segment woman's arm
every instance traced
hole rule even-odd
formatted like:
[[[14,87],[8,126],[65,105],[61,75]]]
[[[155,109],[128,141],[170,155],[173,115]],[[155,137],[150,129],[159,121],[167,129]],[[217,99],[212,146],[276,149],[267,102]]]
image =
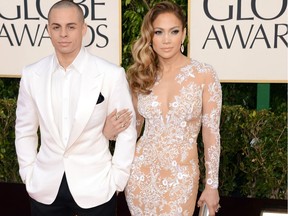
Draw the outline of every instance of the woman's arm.
[[[105,126],[104,124],[103,132],[104,136],[109,140],[116,140],[118,134],[127,129],[131,122],[132,114],[132,112],[127,109],[120,110],[118,113],[116,109],[106,117]]]
[[[124,109],[120,111],[115,110],[107,116],[103,130],[103,133],[106,138],[110,140],[116,140],[118,134],[125,130],[130,125],[132,116],[132,112],[127,109]],[[140,115],[138,111],[137,106],[138,101],[137,100],[137,96],[133,94],[132,99],[134,108],[136,115],[136,122],[137,138],[141,135],[144,122],[144,118]]]
[[[212,67],[207,67],[207,70],[204,75],[203,101],[202,120],[202,135],[204,146],[205,165],[206,171],[206,181],[205,188],[198,201],[198,206],[202,206],[205,202],[209,210],[209,215],[214,216],[219,208],[218,179],[219,166],[220,156],[220,128],[219,130],[222,101],[222,97],[221,86],[216,74]]]
[[[137,138],[139,138],[141,136],[142,130],[144,123],[144,117],[139,114],[138,109],[138,98],[136,94],[133,94],[132,96],[132,100],[134,108],[136,115],[136,122]]]

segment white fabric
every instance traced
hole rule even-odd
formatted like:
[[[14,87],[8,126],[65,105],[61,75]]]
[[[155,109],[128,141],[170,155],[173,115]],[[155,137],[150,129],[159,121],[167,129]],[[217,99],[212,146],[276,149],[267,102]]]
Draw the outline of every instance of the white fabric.
[[[79,98],[75,100],[76,106],[72,106],[72,111],[70,135],[66,146],[62,141],[55,119],[54,110],[58,109],[52,106],[52,97],[56,92],[52,93],[51,87],[52,75],[57,64],[55,55],[49,56],[32,65],[25,67],[22,72],[16,114],[16,149],[20,170],[20,175],[30,196],[39,202],[50,205],[54,200],[57,194],[64,171],[65,172],[70,190],[77,204],[84,209],[99,205],[108,201],[116,191],[122,191],[126,185],[130,173],[130,169],[134,154],[136,138],[135,117],[132,118],[132,123],[126,130],[119,134],[116,142],[115,151],[112,158],[109,149],[109,142],[105,137],[102,132],[106,117],[110,113],[116,108],[120,109],[127,108],[133,111],[133,107],[124,69],[91,55],[85,49],[80,62],[74,65],[79,72],[79,88],[75,89],[79,93]],[[38,141],[37,132],[39,125],[41,130],[41,147],[37,154]],[[102,103],[96,104],[100,91],[104,98]],[[71,81],[71,89],[74,86]]]
[[[77,67],[84,59],[84,50],[81,50],[77,57],[73,62],[66,70],[60,65],[56,58],[55,70],[52,74],[51,90],[52,92],[52,102],[54,118],[57,127],[63,143],[66,147],[69,138],[71,127],[72,129],[73,118],[75,114],[79,97],[80,82],[79,81],[81,77],[81,71],[78,70]]]

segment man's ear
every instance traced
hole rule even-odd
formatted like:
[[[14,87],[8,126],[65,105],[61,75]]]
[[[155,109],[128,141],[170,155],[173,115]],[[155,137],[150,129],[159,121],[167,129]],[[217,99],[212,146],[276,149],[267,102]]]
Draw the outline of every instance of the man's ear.
[[[82,29],[82,36],[83,38],[86,34],[87,30],[87,25],[88,24],[84,23]]]
[[[47,30],[49,37],[51,37],[49,24],[48,22],[47,26]]]

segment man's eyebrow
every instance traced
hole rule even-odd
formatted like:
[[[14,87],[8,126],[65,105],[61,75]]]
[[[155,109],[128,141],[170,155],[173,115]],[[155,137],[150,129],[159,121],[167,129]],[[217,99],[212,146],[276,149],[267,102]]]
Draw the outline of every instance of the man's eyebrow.
[[[77,25],[77,23],[71,22],[73,23],[68,23],[64,25]],[[52,23],[49,25],[57,25],[61,26],[61,24],[59,23]]]

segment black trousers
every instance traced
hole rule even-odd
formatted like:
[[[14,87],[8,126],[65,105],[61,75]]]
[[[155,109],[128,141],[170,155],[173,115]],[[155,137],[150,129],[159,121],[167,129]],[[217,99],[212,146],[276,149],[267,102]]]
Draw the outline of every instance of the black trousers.
[[[70,192],[67,182],[65,174],[64,174],[57,196],[55,200],[51,205],[47,205],[42,203],[40,203],[35,200],[31,198],[30,200],[31,206],[31,216],[116,216],[116,194],[107,202],[101,205],[87,209],[84,209],[78,206],[74,200]]]

